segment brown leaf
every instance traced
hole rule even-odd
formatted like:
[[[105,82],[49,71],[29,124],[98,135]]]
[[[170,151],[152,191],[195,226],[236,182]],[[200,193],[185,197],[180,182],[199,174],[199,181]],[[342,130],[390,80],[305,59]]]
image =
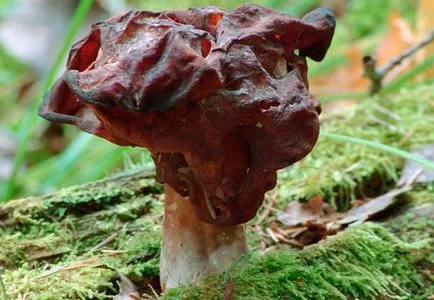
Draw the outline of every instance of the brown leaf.
[[[362,78],[363,72],[362,61],[363,55],[356,44],[348,48],[344,54],[349,62],[322,76],[312,77],[310,86],[313,94],[321,96],[322,95],[330,95],[343,94],[358,91],[366,91],[369,86],[369,80],[363,77]]]
[[[141,298],[138,292],[137,293],[138,288],[135,285],[128,277],[123,274],[119,272],[118,273],[119,279],[120,279],[117,283],[119,287],[119,293],[112,298],[115,300],[140,300]]]
[[[401,54],[415,43],[415,39],[410,26],[398,11],[392,11],[389,18],[387,32],[380,42],[376,50],[375,55],[377,62],[377,66],[381,67],[387,63],[393,58]],[[410,57],[393,70],[385,77],[384,82],[386,83],[398,75],[408,70],[414,63],[416,57]]]
[[[329,232],[327,227],[323,224],[309,224],[306,228],[296,239],[301,245],[305,246],[310,245],[316,243],[325,238],[329,235]]]
[[[426,168],[417,163],[413,161],[407,160],[405,163],[401,176],[398,182],[398,186],[402,186],[409,185],[413,183],[425,183],[434,182],[434,170]],[[419,150],[412,152],[419,155],[424,158],[429,160],[434,161],[434,144],[429,144],[431,145],[426,145],[422,147]]]
[[[307,222],[313,222],[317,220],[325,215],[323,209],[323,200],[321,196],[317,196],[312,198],[309,202],[305,203],[301,203],[298,201],[291,201],[287,206],[284,212],[280,212],[276,215],[278,220],[285,225],[290,227],[299,225],[303,224]]]
[[[397,196],[411,190],[411,187],[405,187],[403,188],[395,189],[379,197],[373,199],[358,207],[351,209],[345,217],[337,222],[338,224],[342,225],[346,225],[350,224],[350,226],[360,224],[374,217],[380,213],[383,212],[392,206],[397,203]]]

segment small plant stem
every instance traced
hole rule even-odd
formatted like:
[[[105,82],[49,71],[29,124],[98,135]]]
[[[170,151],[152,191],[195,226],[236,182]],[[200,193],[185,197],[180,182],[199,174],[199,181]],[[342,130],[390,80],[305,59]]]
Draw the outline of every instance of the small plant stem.
[[[387,73],[399,65],[406,59],[410,57],[427,45],[431,43],[434,39],[434,30],[429,33],[420,41],[411,47],[406,50],[401,54],[392,59],[382,67],[376,67],[377,62],[375,58],[376,57],[368,56],[363,57],[364,77],[369,78],[371,82],[370,93],[372,95],[377,94],[381,90],[382,86],[382,82]]]
[[[399,156],[404,158],[418,163],[423,166],[434,170],[434,162],[426,159],[419,155],[415,154],[396,148],[376,142],[349,136],[342,135],[329,133],[321,133],[321,137],[340,142],[344,142],[357,144],[370,147],[379,150],[387,152],[394,155]]]

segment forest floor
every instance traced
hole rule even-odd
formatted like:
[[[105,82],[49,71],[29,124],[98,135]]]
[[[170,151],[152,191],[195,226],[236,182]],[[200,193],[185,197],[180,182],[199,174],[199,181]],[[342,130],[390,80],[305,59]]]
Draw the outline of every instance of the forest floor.
[[[280,172],[278,186],[268,194],[257,217],[245,225],[251,252],[222,274],[205,278],[199,287],[183,287],[159,296],[159,270],[160,236],[164,195],[152,172],[137,168],[99,181],[63,189],[52,194],[15,200],[0,206],[0,275],[8,299],[109,299],[131,288],[144,299],[427,299],[433,296],[434,242],[434,178],[433,174],[400,158],[376,149],[321,137],[312,154],[301,162]],[[427,85],[403,90],[399,94],[362,99],[358,104],[344,107],[339,112],[322,119],[322,132],[345,134],[386,144],[410,151],[415,151],[427,157],[434,156],[434,131],[434,85]]]

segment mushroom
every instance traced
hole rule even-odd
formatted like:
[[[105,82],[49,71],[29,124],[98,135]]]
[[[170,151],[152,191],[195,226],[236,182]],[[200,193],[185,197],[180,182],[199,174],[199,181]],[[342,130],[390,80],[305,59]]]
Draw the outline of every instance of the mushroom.
[[[46,96],[40,107],[39,115],[53,122],[72,124],[87,132],[104,138],[118,145],[144,147],[150,150],[156,167],[158,181],[165,183],[165,204],[160,271],[161,285],[163,290],[186,284],[197,284],[204,275],[222,271],[247,250],[243,224],[253,218],[264,200],[264,193],[276,186],[276,171],[300,160],[311,151],[319,135],[319,123],[320,103],[308,91],[306,56],[318,62],[323,59],[331,42],[335,25],[334,16],[326,9],[317,9],[300,19],[257,5],[244,5],[230,12],[212,6],[184,11],[151,12],[147,11],[132,11],[95,24],[87,36],[72,47],[65,72]]]

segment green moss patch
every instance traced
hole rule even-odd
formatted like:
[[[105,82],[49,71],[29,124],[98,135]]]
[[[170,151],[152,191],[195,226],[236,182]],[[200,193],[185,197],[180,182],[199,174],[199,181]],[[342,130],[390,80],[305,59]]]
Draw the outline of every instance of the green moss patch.
[[[7,289],[8,296],[15,300],[19,294],[25,295],[30,299],[111,299],[117,292],[117,271],[137,280],[151,279],[158,276],[160,245],[160,228],[162,213],[162,203],[159,196],[161,189],[155,182],[154,178],[143,172],[129,174],[124,174],[85,185],[73,187],[39,198],[34,197],[13,201],[0,207],[0,215],[4,228],[0,233],[1,244],[0,251],[0,264],[6,268],[1,276]]]
[[[252,255],[245,266],[241,264],[225,274],[208,278],[197,288],[188,287],[169,291],[162,299],[222,299],[222,295],[230,293],[233,299],[377,299],[381,297],[388,299],[413,299],[429,295],[431,283],[419,274],[418,265],[424,263],[423,254],[429,253],[433,250],[428,241],[411,244],[404,243],[392,235],[384,228],[378,225],[368,223],[357,227],[351,228],[323,242],[306,248],[299,252],[274,252],[261,256],[257,254]]]
[[[322,196],[336,208],[343,210],[348,208],[351,201],[360,196],[376,196],[390,188],[399,179],[399,172],[403,164],[403,160],[382,151],[354,144],[337,142],[320,138],[312,153],[302,161],[280,172],[280,179],[278,188],[281,207],[290,200],[307,200],[315,196]],[[434,86],[423,86],[412,91],[404,90],[399,94],[381,98],[377,97],[367,99],[360,104],[344,110],[342,114],[323,120],[321,130],[325,132],[342,134],[374,141],[411,151],[422,145],[434,143],[434,132],[429,124],[434,124]],[[381,108],[389,111],[389,115],[380,112]]]
[[[160,248],[160,235],[161,211],[158,207],[154,212],[149,214],[147,218],[142,218],[130,223],[125,223],[118,227],[107,222],[107,232],[101,229],[102,223],[94,224],[95,228],[89,228],[89,232],[95,231],[93,236],[85,236],[82,231],[76,235],[63,231],[56,235],[48,235],[36,240],[30,240],[11,235],[8,249],[3,249],[0,258],[13,261],[13,266],[4,271],[2,277],[7,289],[10,299],[16,299],[19,294],[26,295],[31,299],[110,299],[117,291],[116,279],[118,271],[137,281],[158,276]],[[67,221],[75,224],[74,218]]]

